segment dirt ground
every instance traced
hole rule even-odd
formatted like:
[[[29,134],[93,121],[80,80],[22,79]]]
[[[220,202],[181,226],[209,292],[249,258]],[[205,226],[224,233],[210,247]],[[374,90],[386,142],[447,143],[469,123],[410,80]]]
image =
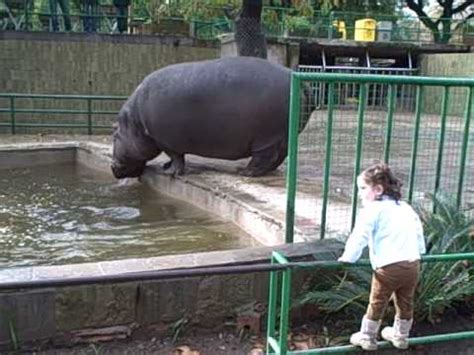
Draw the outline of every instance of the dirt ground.
[[[146,355],[150,354],[169,355],[253,355],[264,354],[265,338],[228,332],[205,333],[189,332],[181,336],[173,343],[172,337],[161,338],[153,337],[153,333],[143,333],[136,336],[131,340],[79,345],[72,348],[57,348],[34,352],[39,355],[58,355],[62,354],[81,355],[113,354],[124,355],[141,354]],[[474,340],[468,340],[444,342],[430,345],[412,346],[409,350],[403,351],[390,348],[377,350],[374,354],[398,355],[402,354],[411,355],[474,355]],[[316,331],[303,326],[290,336],[289,341],[290,350],[294,351],[327,346],[325,342],[329,339],[338,345],[348,345],[348,338],[350,333],[347,329],[342,331],[345,335],[335,336],[339,331],[333,330],[328,333],[324,330]],[[427,323],[415,325],[411,335],[416,337],[424,335],[449,333],[474,329],[474,315],[452,315],[446,318],[444,322],[434,325]]]

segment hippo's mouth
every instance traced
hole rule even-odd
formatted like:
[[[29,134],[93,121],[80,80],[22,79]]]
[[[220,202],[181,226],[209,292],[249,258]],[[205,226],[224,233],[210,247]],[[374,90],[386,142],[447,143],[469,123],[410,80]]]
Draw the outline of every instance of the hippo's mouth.
[[[132,164],[134,165],[123,165],[119,163],[115,162],[113,162],[111,166],[111,169],[115,178],[119,179],[130,178],[134,178],[138,177],[142,175],[145,168],[146,163],[142,163],[138,165]]]

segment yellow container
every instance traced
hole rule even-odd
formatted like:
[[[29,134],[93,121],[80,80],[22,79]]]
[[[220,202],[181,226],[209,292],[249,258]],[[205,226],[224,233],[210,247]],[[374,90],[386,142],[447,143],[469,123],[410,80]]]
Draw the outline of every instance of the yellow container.
[[[377,26],[376,20],[366,18],[368,19],[361,19],[356,21],[355,24],[355,33],[354,37],[355,41],[375,41],[376,30],[376,26]]]

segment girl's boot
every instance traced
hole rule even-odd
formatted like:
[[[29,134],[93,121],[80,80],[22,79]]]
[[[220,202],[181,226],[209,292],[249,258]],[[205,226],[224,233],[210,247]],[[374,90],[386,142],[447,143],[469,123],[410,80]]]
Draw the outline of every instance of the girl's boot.
[[[381,334],[384,339],[392,343],[393,346],[399,349],[408,349],[408,339],[409,333],[412,325],[413,319],[405,320],[395,317],[394,322],[392,327],[386,327],[383,329]]]
[[[350,343],[354,345],[359,346],[364,350],[368,350],[369,351],[377,349],[377,339],[376,341],[378,331],[380,326],[380,321],[375,321],[369,319],[365,317],[362,319],[360,331],[351,335],[350,339]]]

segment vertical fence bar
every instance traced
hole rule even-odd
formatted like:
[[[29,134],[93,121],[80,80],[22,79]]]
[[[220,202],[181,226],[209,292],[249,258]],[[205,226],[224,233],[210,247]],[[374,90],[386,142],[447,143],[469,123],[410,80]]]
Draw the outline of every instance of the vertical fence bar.
[[[354,172],[353,185],[352,201],[351,214],[351,229],[354,227],[356,218],[357,202],[358,201],[357,194],[357,178],[359,174],[361,161],[362,152],[363,130],[364,120],[365,106],[367,98],[367,84],[364,83],[360,85],[359,99],[358,116],[357,136],[356,147],[356,152]]]
[[[11,133],[14,135],[16,133],[16,129],[15,104],[15,97],[13,96],[11,97],[10,98],[10,106],[11,124]]]
[[[395,98],[396,88],[395,84],[390,84],[389,88],[388,101],[387,124],[385,140],[384,155],[384,159],[385,163],[389,163],[390,150],[391,146],[391,141],[393,125],[394,104]]]
[[[295,214],[295,203],[297,176],[298,137],[300,109],[300,89],[301,81],[293,73],[291,80],[290,105],[289,120],[288,155],[287,178],[286,184],[287,188],[286,225],[285,236],[285,243],[293,243]]]
[[[446,127],[448,107],[449,101],[449,87],[445,85],[443,95],[441,111],[441,123],[439,140],[437,161],[436,166],[436,172],[435,181],[434,194],[436,194],[439,190],[441,178],[442,163],[444,144]]]
[[[91,135],[92,135],[92,101],[89,97],[87,100],[87,104],[88,126],[88,134]]]
[[[418,85],[416,91],[416,102],[415,121],[415,125],[413,133],[413,143],[411,157],[411,162],[409,179],[408,196],[408,200],[411,204],[413,197],[414,187],[416,168],[416,164],[418,149],[418,142],[420,126],[422,108],[423,104],[423,86]]]
[[[279,339],[280,355],[286,355],[288,350],[288,331],[289,315],[291,292],[291,270],[292,269],[288,268],[283,271],[282,283],[281,288],[281,307],[280,320]]]
[[[460,208],[461,206],[463,185],[464,181],[465,167],[468,147],[469,139],[470,122],[472,109],[473,95],[473,87],[471,86],[468,90],[466,107],[465,112],[465,118],[464,133],[461,150],[460,167],[458,186],[457,197],[456,196],[457,207]]]
[[[329,182],[331,165],[332,151],[332,135],[333,121],[334,99],[334,83],[330,82],[328,89],[328,116],[327,120],[326,143],[326,151],[324,167],[323,195],[323,199],[321,215],[320,239],[324,239],[326,227],[326,220],[329,191]]]
[[[273,271],[270,273],[269,286],[269,296],[268,309],[267,332],[267,339],[273,338],[274,340],[275,334],[276,315],[277,311],[276,309],[278,294],[278,278],[279,276],[278,271]],[[271,353],[272,351],[270,342],[267,342],[267,353]],[[271,264],[275,264],[275,258],[272,254]]]

